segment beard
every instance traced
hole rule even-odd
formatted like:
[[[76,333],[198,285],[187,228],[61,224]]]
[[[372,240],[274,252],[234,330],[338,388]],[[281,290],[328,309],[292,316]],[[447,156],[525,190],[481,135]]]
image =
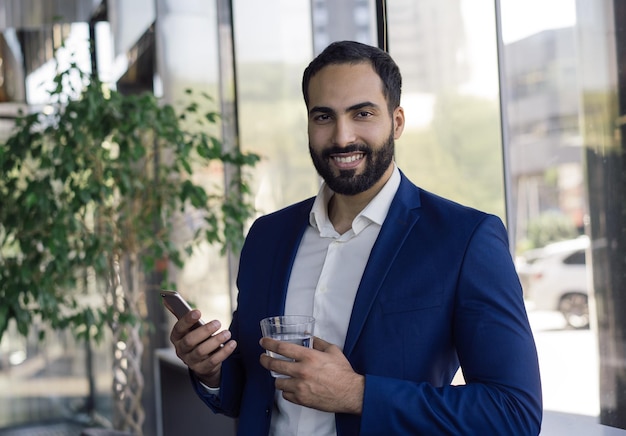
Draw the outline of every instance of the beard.
[[[309,143],[309,149],[313,163],[318,173],[332,191],[338,194],[352,196],[366,191],[376,184],[381,178],[391,163],[394,156],[394,139],[393,130],[386,141],[379,147],[375,149],[363,143],[351,144],[345,147],[338,147],[336,146],[318,153],[313,150]],[[331,155],[344,152],[362,152],[366,161],[366,165],[364,171],[360,174],[356,174],[356,169],[344,170],[340,170],[338,175],[335,174],[331,163],[332,158]]]

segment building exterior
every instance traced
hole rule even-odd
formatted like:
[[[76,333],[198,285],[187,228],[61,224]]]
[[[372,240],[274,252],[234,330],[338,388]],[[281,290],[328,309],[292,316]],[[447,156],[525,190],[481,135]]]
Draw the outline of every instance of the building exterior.
[[[585,201],[582,136],[579,127],[580,109],[580,86],[577,73],[576,33],[573,27],[546,30],[506,45],[504,55],[509,133],[510,166],[513,189],[513,203],[516,207],[518,239],[523,238],[528,222],[547,212],[559,211],[571,220],[572,225],[582,232],[587,211]]]

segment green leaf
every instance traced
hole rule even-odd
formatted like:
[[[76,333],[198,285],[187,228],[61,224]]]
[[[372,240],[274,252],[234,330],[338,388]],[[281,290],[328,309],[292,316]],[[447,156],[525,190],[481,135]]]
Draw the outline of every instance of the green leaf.
[[[247,196],[237,195],[250,193],[243,176],[232,191],[239,200],[225,204],[223,189],[196,183],[194,168],[218,168],[226,163],[240,170],[254,165],[256,157],[235,152],[225,155],[220,139],[208,134],[220,120],[219,113],[206,109],[211,97],[201,91],[201,102],[196,101],[192,90],[186,90],[187,99],[181,110],[162,104],[151,94],[127,96],[112,90],[105,96],[101,82],[83,72],[72,62],[69,69],[60,72],[55,79],[51,97],[56,102],[53,115],[26,114],[18,117],[10,137],[0,145],[0,168],[4,174],[0,181],[0,293],[3,299],[0,309],[0,337],[13,319],[21,335],[28,335],[35,316],[54,328],[71,328],[81,339],[102,338],[105,326],[141,325],[145,320],[128,305],[115,305],[125,298],[81,299],[86,288],[95,293],[113,292],[110,288],[126,267],[131,256],[137,259],[137,277],[155,267],[155,259],[165,258],[178,267],[183,267],[188,254],[202,241],[219,245],[223,253],[234,240],[243,240],[242,223],[252,216],[253,209]],[[175,245],[172,222],[177,213],[192,209],[205,219],[205,225],[195,230],[189,241]],[[70,97],[67,76],[77,73],[85,80],[76,90],[80,95]],[[146,283],[140,283],[140,289],[121,289],[128,294],[145,292]]]

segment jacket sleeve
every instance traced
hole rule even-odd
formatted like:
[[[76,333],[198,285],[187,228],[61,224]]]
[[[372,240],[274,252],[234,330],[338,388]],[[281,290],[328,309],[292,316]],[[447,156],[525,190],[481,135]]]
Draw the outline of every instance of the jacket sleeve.
[[[219,395],[212,394],[205,389],[193,371],[189,370],[190,377],[193,389],[201,400],[215,413],[219,413],[234,418],[239,417],[240,405],[240,399],[243,388],[242,377],[243,372],[240,368],[240,360],[239,351],[236,350],[231,356],[222,363],[222,375]],[[234,331],[234,322],[229,328]]]
[[[537,435],[540,430],[542,411],[541,385],[535,344],[526,314],[521,287],[509,253],[506,232],[499,219],[489,216],[475,230],[468,244],[459,273],[455,294],[453,324],[454,343],[466,384],[458,386],[447,385],[436,387],[431,384],[366,374],[364,401],[360,425],[361,435],[390,434],[450,434]]]

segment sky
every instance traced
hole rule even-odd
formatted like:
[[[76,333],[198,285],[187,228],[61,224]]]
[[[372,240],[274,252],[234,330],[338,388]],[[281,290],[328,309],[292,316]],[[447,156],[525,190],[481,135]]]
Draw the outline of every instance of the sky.
[[[500,0],[502,19],[502,30],[504,43],[509,43],[523,38],[546,29],[567,27],[575,25],[576,19],[576,13],[575,0]]]

